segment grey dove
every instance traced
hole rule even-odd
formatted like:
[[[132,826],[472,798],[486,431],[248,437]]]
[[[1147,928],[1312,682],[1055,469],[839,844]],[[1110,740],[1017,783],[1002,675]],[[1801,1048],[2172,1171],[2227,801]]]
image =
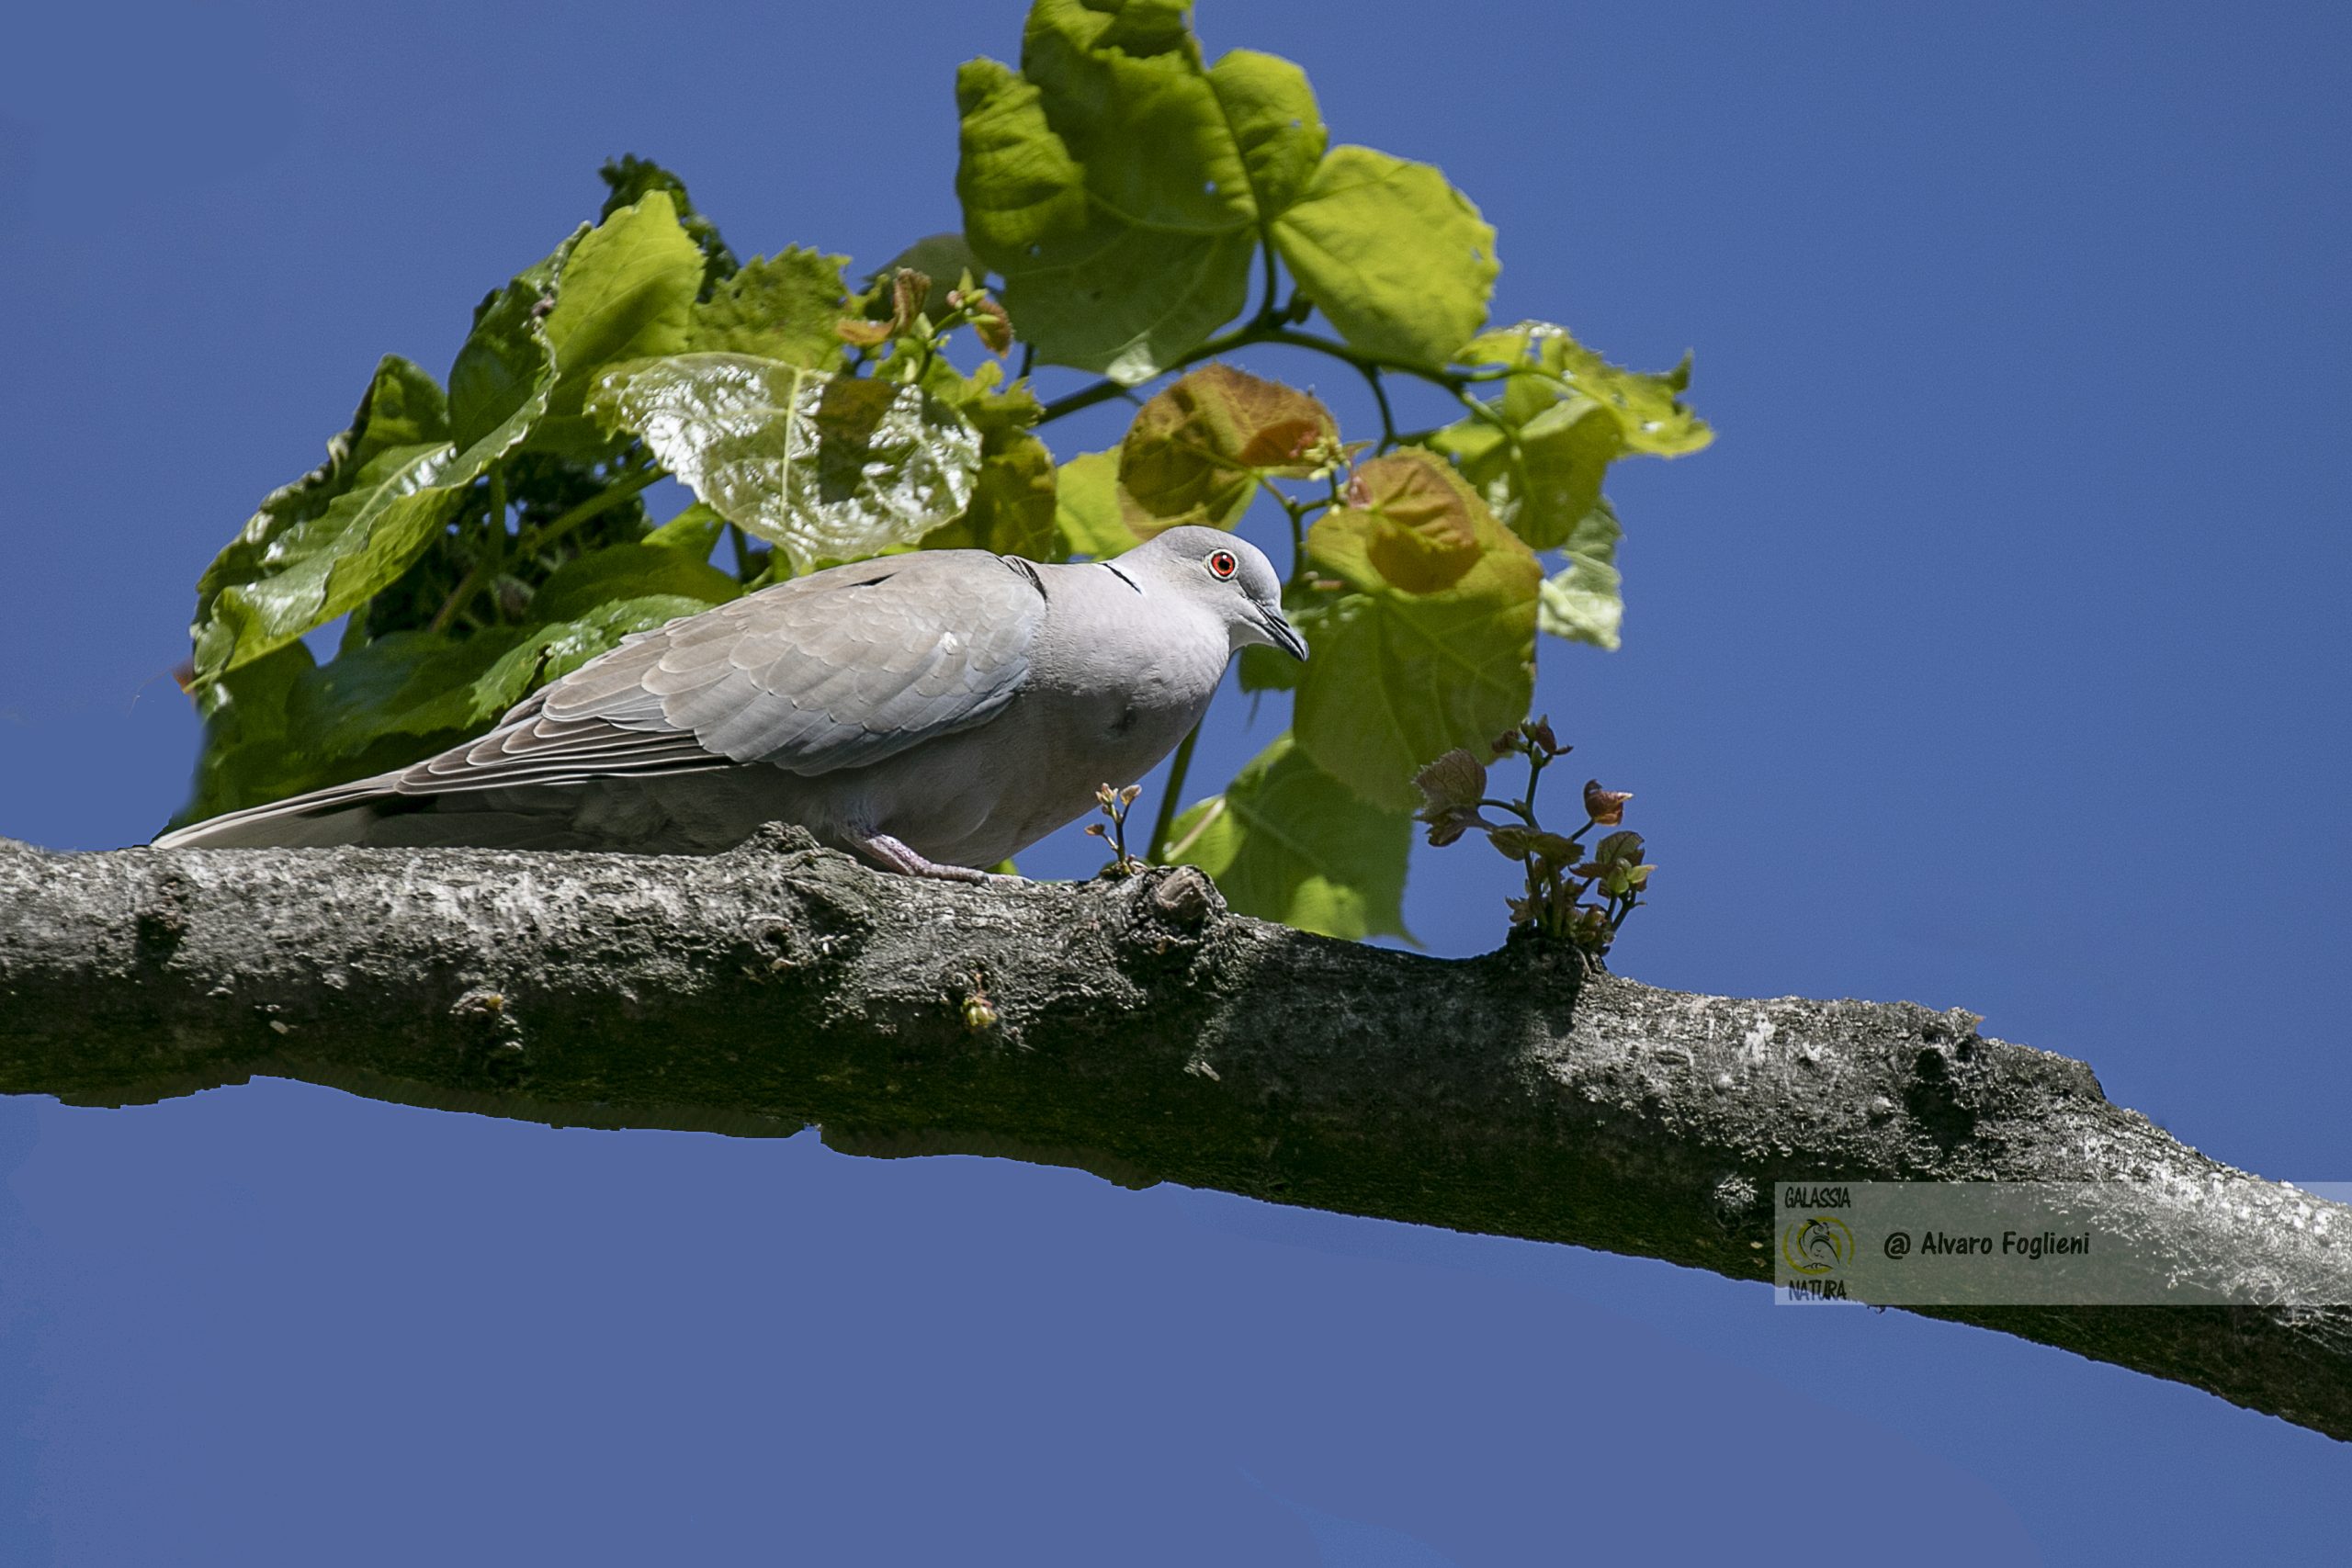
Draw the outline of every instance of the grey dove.
[[[1236,651],[1261,643],[1306,658],[1306,643],[1280,609],[1281,580],[1258,548],[1219,529],[1182,525],[1105,562],[1047,565],[972,549],[914,552],[823,570],[633,637],[526,698],[486,735],[402,770],[213,818],[159,837],[155,846],[462,846],[695,853],[722,851],[770,822],[800,823],[822,841],[900,873],[970,879],[1093,807],[1098,786],[1138,780],[1201,719]]]

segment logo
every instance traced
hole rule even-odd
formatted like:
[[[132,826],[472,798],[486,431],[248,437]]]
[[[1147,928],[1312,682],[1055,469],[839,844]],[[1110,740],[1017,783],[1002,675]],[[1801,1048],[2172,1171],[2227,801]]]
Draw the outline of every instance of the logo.
[[[1783,1258],[1794,1272],[1810,1277],[1831,1273],[1850,1260],[1855,1253],[1855,1241],[1849,1227],[1838,1216],[1818,1214],[1792,1222],[1783,1232],[1781,1248]]]

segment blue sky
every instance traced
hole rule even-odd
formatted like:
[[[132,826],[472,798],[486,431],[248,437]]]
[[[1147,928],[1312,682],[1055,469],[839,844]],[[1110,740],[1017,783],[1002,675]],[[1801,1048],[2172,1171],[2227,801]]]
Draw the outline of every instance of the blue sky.
[[[2347,16],[2336,8],[1453,4],[1211,7],[1204,37],[1304,62],[1337,138],[1440,163],[1499,229],[1498,319],[1555,318],[1620,361],[1661,367],[1695,347],[1694,400],[1721,434],[1702,456],[1619,469],[1629,608],[1622,653],[1546,646],[1538,706],[1621,788],[1664,871],[1617,966],[1648,982],[1709,992],[1903,998],[1984,1012],[1986,1032],[2087,1059],[2110,1094],[2222,1160],[2291,1180],[2351,1179],[2352,1063],[2331,992],[2346,952],[2347,590]],[[0,1557],[56,1563],[752,1561],[1440,1564],[1804,1558],[1872,1547],[1911,1561],[2335,1561],[2346,1450],[2202,1394],[1976,1331],[1892,1314],[1776,1311],[1762,1291],[1638,1260],[1373,1223],[981,1159],[850,1160],[814,1145],[544,1130],[264,1083],[122,1112],[0,1100]],[[384,351],[446,366],[475,299],[595,209],[599,161],[632,150],[677,167],[741,254],[812,243],[871,264],[955,220],[953,65],[1016,51],[1019,6],[905,4],[877,13],[787,6],[51,7],[17,19],[0,73],[0,252],[15,373],[0,379],[12,604],[0,623],[0,833],[74,849],[141,840],[182,797],[196,728],[173,686],[196,575],[266,490],[309,467]],[[1507,867],[1461,848],[1418,856],[1407,916],[1441,953],[1498,942]],[[1214,782],[1281,723],[1225,702],[1195,776]],[[1319,383],[1346,420],[1365,411],[1327,366],[1254,361]],[[1024,863],[1065,874],[1096,860],[1075,836]]]

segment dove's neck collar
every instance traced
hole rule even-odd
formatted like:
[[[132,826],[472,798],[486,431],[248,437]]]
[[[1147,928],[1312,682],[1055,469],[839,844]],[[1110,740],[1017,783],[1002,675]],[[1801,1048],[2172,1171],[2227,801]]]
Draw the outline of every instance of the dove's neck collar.
[[[1111,561],[1104,560],[1096,563],[1124,582],[1133,591],[1141,595],[1143,591],[1134,579]]]

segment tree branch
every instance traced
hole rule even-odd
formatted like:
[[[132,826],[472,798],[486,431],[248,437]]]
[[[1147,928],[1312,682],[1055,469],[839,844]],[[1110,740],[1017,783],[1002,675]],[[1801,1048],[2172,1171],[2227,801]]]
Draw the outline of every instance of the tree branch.
[[[1330,941],[1229,914],[1202,874],[1182,867],[1120,883],[954,886],[878,874],[777,828],[732,853],[704,859],[471,852],[203,851],[57,854],[0,840],[0,1090],[116,1106],[275,1075],[400,1101],[560,1123],[785,1135],[820,1122],[829,1145],[861,1154],[986,1153],[1079,1167],[1135,1186],[1167,1179],[1293,1204],[1588,1247],[1769,1280],[1772,1184],[1782,1179],[2201,1180],[2231,1201],[2166,1214],[2162,1240],[2182,1258],[2274,1263],[2291,1277],[2352,1286],[2352,1261],[2287,1221],[2312,1200],[2211,1161],[2105,1097],[2082,1064],[1978,1035],[1973,1015],[1895,1004],[1692,997],[1580,973],[1574,960],[1521,941],[1480,958],[1450,962]],[[1922,1308],[2192,1385],[2340,1438],[2352,1438],[2352,1309],[2245,1307]]]

